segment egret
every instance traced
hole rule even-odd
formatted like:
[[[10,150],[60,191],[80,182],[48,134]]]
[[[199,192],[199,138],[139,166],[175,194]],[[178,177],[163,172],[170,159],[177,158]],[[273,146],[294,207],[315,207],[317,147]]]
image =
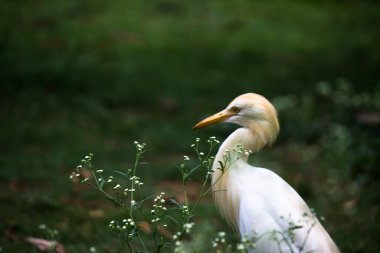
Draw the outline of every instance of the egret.
[[[237,97],[223,110],[201,121],[194,126],[194,130],[213,124],[221,122],[228,122],[243,126],[233,132],[221,145],[215,157],[211,182],[216,205],[229,224],[240,236],[254,240],[254,245],[250,247],[249,252],[300,252],[331,253],[340,252],[338,248],[324,228],[304,201],[294,189],[279,176],[270,170],[249,165],[247,161],[250,153],[258,151],[274,142],[279,132],[279,125],[275,108],[267,99],[260,95],[253,93],[247,93]],[[228,164],[226,160],[226,154],[230,154],[234,150],[242,154]]]

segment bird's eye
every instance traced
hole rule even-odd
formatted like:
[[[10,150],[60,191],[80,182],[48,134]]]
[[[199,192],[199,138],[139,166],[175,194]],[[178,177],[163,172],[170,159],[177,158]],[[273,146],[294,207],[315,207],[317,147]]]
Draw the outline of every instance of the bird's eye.
[[[234,106],[230,108],[230,112],[231,112],[236,114],[240,112],[240,108],[236,106]]]

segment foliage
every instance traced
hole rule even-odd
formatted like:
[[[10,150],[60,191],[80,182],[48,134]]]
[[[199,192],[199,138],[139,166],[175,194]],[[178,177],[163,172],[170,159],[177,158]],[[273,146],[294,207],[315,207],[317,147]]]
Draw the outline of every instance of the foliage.
[[[123,215],[113,205],[98,201],[98,195],[78,184],[70,185],[66,179],[76,161],[90,150],[95,153],[97,166],[115,170],[126,167],[135,154],[129,144],[136,139],[149,143],[150,152],[144,154],[149,166],[141,166],[139,171],[145,180],[144,194],[177,177],[177,172],[171,163],[179,161],[195,136],[189,131],[196,119],[222,108],[227,101],[244,92],[257,92],[272,100],[278,108],[281,126],[280,140],[269,150],[255,155],[251,163],[274,170],[289,182],[328,222],[324,224],[343,252],[380,252],[376,243],[379,232],[379,126],[376,122],[379,109],[379,38],[378,34],[380,5],[374,1],[237,1],[187,1],[167,0],[141,1],[98,1],[94,0],[44,1],[20,1],[1,1],[0,6],[0,83],[0,113],[3,119],[0,128],[0,214],[2,218],[0,244],[3,252],[29,252],[30,246],[23,238],[40,233],[34,230],[41,222],[60,231],[60,240],[69,252],[86,252],[91,244],[100,252],[124,252],[125,248],[104,229],[111,219],[123,220]],[[221,230],[227,231],[226,224],[221,222],[211,201],[206,197],[198,206],[204,222],[193,230],[202,249],[202,237],[212,238]],[[206,129],[197,135],[203,137],[214,135],[223,140],[231,129],[227,127]],[[201,181],[201,175],[194,173],[195,181]]]
[[[192,232],[195,217],[199,215],[196,210],[201,200],[208,196],[212,191],[214,185],[219,179],[215,180],[213,184],[208,185],[213,171],[214,157],[211,155],[219,141],[215,137],[211,137],[206,141],[210,144],[207,154],[200,150],[200,138],[196,138],[195,143],[191,145],[197,156],[197,164],[189,169],[189,156],[185,155],[182,162],[178,167],[180,172],[184,198],[184,203],[180,203],[173,198],[167,203],[166,193],[162,192],[156,196],[142,197],[140,188],[144,184],[136,174],[147,145],[135,141],[136,151],[136,158],[133,166],[125,171],[114,171],[115,175],[120,175],[121,183],[115,183],[116,179],[112,175],[105,179],[102,168],[95,170],[92,164],[93,153],[84,157],[69,178],[75,182],[79,181],[101,192],[104,197],[123,210],[125,217],[122,221],[111,220],[108,226],[115,235],[125,242],[129,252],[160,252],[168,248],[172,248],[174,252],[193,252],[194,236]],[[217,237],[213,240],[211,245],[207,245],[208,238],[201,239],[206,242],[203,249],[198,247],[198,251],[233,252],[248,252],[256,247],[256,243],[260,240],[274,240],[278,245],[280,252],[295,251],[300,253],[304,252],[304,246],[313,227],[318,222],[315,213],[304,213],[304,220],[294,222],[291,218],[279,217],[287,221],[288,227],[287,231],[269,231],[265,234],[250,236],[243,236],[235,246],[226,242],[226,233],[222,231],[218,233]],[[245,149],[238,143],[235,148],[226,151],[222,161],[216,161],[220,164],[221,176],[229,169],[231,165],[243,157],[248,156],[253,152]],[[201,184],[197,199],[192,203],[188,198],[188,183],[197,171],[202,171],[204,180]],[[291,245],[294,244],[295,230],[303,228],[305,225],[307,229],[307,234],[302,243],[294,250]],[[154,199],[151,207],[147,207],[149,200]],[[151,239],[146,239],[148,234],[152,234]],[[282,247],[283,242],[286,248]]]
[[[211,192],[211,186],[206,186],[209,180],[211,167],[213,160],[211,153],[215,145],[218,141],[213,137],[208,140],[210,146],[207,155],[199,150],[199,139],[192,145],[198,157],[199,164],[189,169],[187,163],[190,159],[188,156],[184,156],[184,162],[177,167],[181,173],[181,178],[185,203],[179,203],[174,199],[169,199],[168,205],[164,191],[156,196],[142,197],[140,188],[144,184],[137,175],[137,169],[146,150],[146,145],[135,141],[136,151],[136,158],[133,166],[124,172],[115,170],[115,174],[123,179],[121,184],[113,182],[117,179],[112,176],[105,178],[102,169],[95,170],[92,165],[92,161],[93,153],[86,156],[70,177],[74,181],[79,180],[102,193],[105,197],[119,207],[123,209],[126,216],[122,221],[117,221],[113,220],[109,223],[109,227],[115,235],[123,240],[126,244],[130,252],[159,252],[168,247],[173,247],[176,252],[180,250],[181,242],[190,232],[194,224],[192,221],[199,202]],[[197,200],[193,203],[189,203],[187,195],[187,183],[191,178],[193,173],[202,168],[207,172]],[[143,237],[144,233],[153,235],[150,241]],[[151,208],[147,208],[148,202],[154,198]],[[168,228],[178,230],[174,233],[168,230]],[[86,175],[85,170],[89,170],[92,173]],[[112,193],[108,188],[112,188]]]

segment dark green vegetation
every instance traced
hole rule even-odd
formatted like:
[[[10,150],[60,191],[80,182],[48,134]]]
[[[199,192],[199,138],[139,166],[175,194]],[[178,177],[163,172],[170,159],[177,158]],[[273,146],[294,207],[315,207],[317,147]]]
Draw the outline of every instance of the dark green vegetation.
[[[318,213],[326,218],[324,224],[343,252],[379,252],[379,203],[380,135],[379,130],[380,90],[379,86],[380,60],[380,5],[374,1],[264,1],[178,1],[170,0],[144,1],[1,1],[0,6],[0,110],[1,114],[0,137],[0,246],[4,252],[32,252],[32,248],[24,240],[25,235],[40,236],[37,226],[43,223],[60,231],[59,239],[69,252],[84,252],[94,245],[99,252],[125,252],[125,245],[113,238],[107,228],[108,221],[121,213],[91,191],[69,182],[70,173],[84,155],[90,152],[95,153],[95,166],[111,171],[129,166],[133,161],[133,140],[139,140],[149,144],[145,159],[147,163],[140,172],[148,192],[161,191],[161,187],[176,181],[178,174],[174,164],[180,162],[183,154],[188,154],[194,138],[215,135],[222,141],[233,128],[229,126],[212,127],[198,132],[190,132],[192,125],[205,116],[222,108],[237,95],[250,91],[262,94],[272,100],[278,108],[282,129],[279,140],[274,147],[254,156],[252,163],[273,169],[288,181]],[[210,242],[215,236],[215,230],[226,229],[212,205],[205,203],[199,213],[195,237]],[[105,210],[104,215],[95,215],[88,210]]]

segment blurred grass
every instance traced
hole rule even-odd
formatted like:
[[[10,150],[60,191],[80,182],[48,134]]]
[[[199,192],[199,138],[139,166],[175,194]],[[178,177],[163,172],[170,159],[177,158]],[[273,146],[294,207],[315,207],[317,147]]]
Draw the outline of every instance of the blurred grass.
[[[227,125],[193,133],[189,130],[197,120],[224,107],[234,96],[251,91],[260,93],[271,99],[288,98],[294,105],[279,111],[282,129],[279,142],[273,148],[255,156],[254,163],[275,170],[300,192],[310,205],[327,218],[326,226],[344,252],[379,252],[376,241],[379,201],[377,196],[379,175],[379,127],[358,124],[354,117],[357,113],[380,110],[375,105],[378,97],[373,97],[371,106],[347,106],[336,102],[337,94],[330,94],[326,100],[315,94],[315,84],[326,80],[338,87],[342,76],[352,84],[353,94],[362,93],[376,94],[375,85],[379,84],[380,34],[379,4],[371,1],[354,2],[324,1],[196,1],[190,2],[169,0],[143,1],[26,1],[1,1],[0,6],[0,114],[2,118],[0,137],[0,215],[2,219],[0,245],[5,252],[30,251],[30,246],[23,241],[24,236],[36,234],[38,225],[45,223],[60,230],[62,242],[69,252],[83,252],[93,245],[101,252],[121,252],[124,245],[116,243],[105,227],[110,217],[118,216],[118,211],[100,201],[97,195],[72,185],[67,178],[76,164],[88,151],[95,154],[96,166],[110,171],[128,166],[133,160],[132,141],[137,140],[148,143],[147,166],[142,169],[142,177],[153,184],[163,180],[174,180],[177,175],[174,165],[188,149],[194,138],[215,135],[222,139],[233,129]],[[216,216],[214,206],[204,205],[200,213],[203,219]],[[87,210],[106,208],[106,216],[101,218],[89,217]],[[347,143],[334,147],[342,130]],[[227,227],[218,221],[215,226],[219,229]],[[206,234],[216,228],[204,228]]]

